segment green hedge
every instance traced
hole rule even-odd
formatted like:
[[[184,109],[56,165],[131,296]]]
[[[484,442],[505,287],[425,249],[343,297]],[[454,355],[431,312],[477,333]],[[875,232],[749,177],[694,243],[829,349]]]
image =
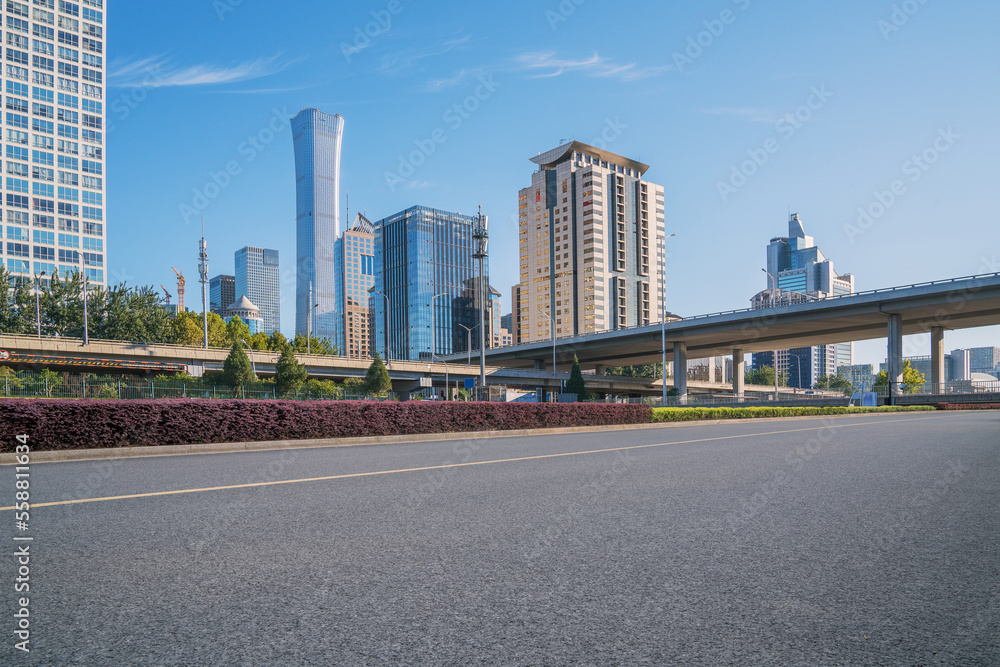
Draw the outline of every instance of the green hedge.
[[[653,423],[710,420],[773,418],[778,417],[795,417],[896,412],[914,412],[935,411],[933,406],[896,406],[892,407],[863,408],[859,407],[758,407],[732,408],[725,407],[717,408],[653,408]]]

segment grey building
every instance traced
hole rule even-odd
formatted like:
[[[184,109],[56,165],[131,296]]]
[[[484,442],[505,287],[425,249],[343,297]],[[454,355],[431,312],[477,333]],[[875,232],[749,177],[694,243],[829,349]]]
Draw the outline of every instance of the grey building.
[[[263,326],[263,332],[269,334],[280,329],[280,285],[279,252],[274,250],[248,246],[235,252],[235,294],[244,295],[259,308],[259,313]]]
[[[305,335],[308,329],[315,336],[332,338],[336,336],[338,312],[336,307],[339,281],[335,265],[336,244],[340,236],[340,168],[344,120],[339,114],[331,116],[315,109],[305,109],[291,120],[295,160],[296,191],[296,332]]]
[[[236,297],[235,276],[220,274],[210,279],[209,284],[209,310],[219,315],[225,319],[228,315],[228,306],[236,301]]]

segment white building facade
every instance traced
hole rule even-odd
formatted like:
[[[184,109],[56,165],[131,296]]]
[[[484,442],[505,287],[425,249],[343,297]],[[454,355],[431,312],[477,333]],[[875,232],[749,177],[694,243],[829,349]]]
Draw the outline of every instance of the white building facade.
[[[2,134],[3,180],[0,261],[14,279],[45,282],[56,273],[63,277],[82,271],[93,285],[107,286],[105,208],[105,127],[104,88],[106,50],[104,0],[85,0],[81,3],[52,0],[10,1],[0,4],[4,50],[3,80],[4,110]]]
[[[662,288],[664,217],[664,188],[641,178],[650,166],[581,142],[571,142],[531,159],[540,168],[532,175],[531,186],[519,191],[519,284],[513,288],[514,344],[577,335],[660,322],[663,317]]]

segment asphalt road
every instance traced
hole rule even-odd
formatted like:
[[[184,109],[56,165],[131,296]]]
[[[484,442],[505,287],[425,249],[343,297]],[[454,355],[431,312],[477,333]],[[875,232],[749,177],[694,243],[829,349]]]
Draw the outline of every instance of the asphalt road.
[[[158,495],[39,507],[31,511],[31,654],[15,650],[15,558],[0,561],[0,665],[1000,665],[1000,414],[996,413],[932,413],[674,427],[636,431],[32,465],[31,502],[42,503],[154,493]],[[13,505],[14,470],[0,472],[0,506]],[[12,510],[0,511],[7,541],[18,535]]]

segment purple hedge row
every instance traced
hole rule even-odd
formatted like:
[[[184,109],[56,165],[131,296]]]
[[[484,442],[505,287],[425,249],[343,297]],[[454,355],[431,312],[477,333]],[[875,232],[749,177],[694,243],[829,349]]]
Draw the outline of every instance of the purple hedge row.
[[[14,452],[16,435],[27,434],[34,451],[235,442],[244,442],[540,428],[651,423],[651,408],[639,405],[561,404],[447,403],[412,401],[403,403],[358,401],[342,402],[248,401],[222,400],[46,400],[16,399],[0,401],[0,452]]]
[[[1000,410],[1000,404],[983,403],[961,404],[940,403],[935,406],[938,410]]]

